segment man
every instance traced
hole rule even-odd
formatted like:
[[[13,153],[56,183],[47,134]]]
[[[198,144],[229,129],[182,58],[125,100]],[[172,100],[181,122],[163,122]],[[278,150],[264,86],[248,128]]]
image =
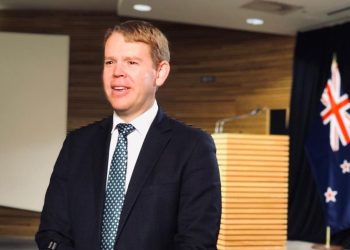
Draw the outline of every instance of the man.
[[[114,111],[113,116],[70,133],[67,137],[54,168],[46,196],[39,230],[35,238],[40,249],[73,250],[106,249],[130,250],[215,249],[219,229],[221,210],[220,182],[214,144],[210,136],[199,130],[195,129],[169,118],[158,107],[155,97],[156,91],[165,82],[170,70],[170,56],[167,39],[160,31],[149,23],[140,21],[128,21],[117,26],[106,33],[103,76],[104,92]]]

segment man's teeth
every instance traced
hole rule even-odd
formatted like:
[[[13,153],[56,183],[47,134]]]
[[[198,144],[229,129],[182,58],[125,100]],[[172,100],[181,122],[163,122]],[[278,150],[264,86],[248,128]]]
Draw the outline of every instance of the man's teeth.
[[[112,87],[113,90],[125,90],[128,88],[124,87]]]

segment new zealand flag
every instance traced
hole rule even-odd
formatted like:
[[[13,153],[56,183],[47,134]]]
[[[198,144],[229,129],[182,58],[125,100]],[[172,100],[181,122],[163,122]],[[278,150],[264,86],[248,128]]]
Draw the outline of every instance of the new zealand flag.
[[[320,100],[318,113],[316,115],[306,141],[306,150],[315,179],[324,205],[327,225],[330,226],[333,232],[337,232],[350,227],[350,101],[348,95],[342,92],[341,83],[341,78],[336,60],[334,57],[331,67],[331,75],[325,86],[323,93]]]

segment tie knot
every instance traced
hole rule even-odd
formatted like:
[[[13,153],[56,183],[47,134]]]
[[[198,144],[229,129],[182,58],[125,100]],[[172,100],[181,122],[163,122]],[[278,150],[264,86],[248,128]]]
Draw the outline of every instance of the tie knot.
[[[131,133],[131,132],[135,130],[135,127],[131,124],[123,123],[119,123],[117,126],[118,132],[124,136],[126,136]]]

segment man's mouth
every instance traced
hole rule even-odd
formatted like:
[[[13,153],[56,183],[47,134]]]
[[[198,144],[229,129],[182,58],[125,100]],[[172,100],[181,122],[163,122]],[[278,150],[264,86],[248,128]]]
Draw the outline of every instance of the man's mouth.
[[[129,89],[126,87],[117,86],[113,86],[112,89],[114,90],[121,91]]]

